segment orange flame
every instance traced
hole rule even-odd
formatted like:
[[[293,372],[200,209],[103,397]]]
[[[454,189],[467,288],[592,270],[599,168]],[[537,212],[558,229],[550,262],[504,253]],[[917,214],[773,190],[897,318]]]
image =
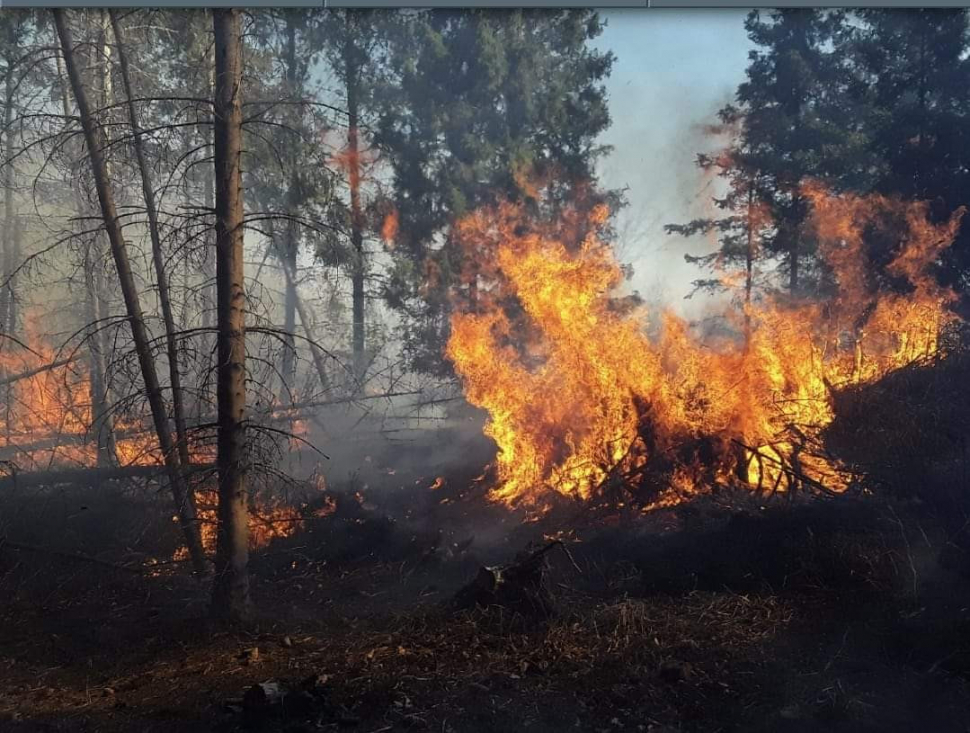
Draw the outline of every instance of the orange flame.
[[[396,242],[399,229],[399,215],[396,209],[386,214],[381,225],[381,239],[388,248],[393,248]]]
[[[807,484],[842,491],[850,478],[840,465],[815,449],[820,431],[833,420],[830,389],[853,381],[870,380],[937,350],[940,330],[956,317],[947,308],[954,294],[936,284],[927,269],[954,237],[962,212],[940,225],[929,223],[925,206],[875,197],[832,197],[818,186],[806,187],[822,257],[835,274],[837,293],[830,303],[796,302],[773,296],[747,306],[747,313],[726,312],[736,334],[703,344],[684,321],[670,311],[622,313],[611,305],[622,274],[611,250],[595,233],[609,213],[601,206],[594,209],[586,226],[536,224],[519,205],[507,204],[474,213],[456,227],[457,236],[473,263],[476,298],[454,315],[447,353],[463,381],[467,399],[490,413],[485,431],[497,444],[498,485],[490,493],[494,500],[542,509],[551,492],[586,500],[617,475],[633,475],[652,461],[672,463],[667,472],[670,489],[657,500],[668,505],[717,481],[739,481],[771,491]],[[882,217],[903,212],[904,237],[888,272],[908,280],[913,290],[907,295],[873,292],[864,280],[862,233]],[[522,314],[511,318],[507,303],[514,300]]]

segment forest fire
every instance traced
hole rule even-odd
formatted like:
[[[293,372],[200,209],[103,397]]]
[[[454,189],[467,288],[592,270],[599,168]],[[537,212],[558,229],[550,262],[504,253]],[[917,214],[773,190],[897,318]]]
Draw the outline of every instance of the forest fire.
[[[84,370],[84,361],[63,355],[50,345],[43,334],[39,316],[27,315],[24,343],[7,343],[0,353],[0,368],[3,374],[6,408],[0,416],[0,438],[3,442],[2,450],[22,468],[64,465],[93,466],[98,464],[98,437],[93,434],[94,426],[101,424],[102,417],[93,415],[90,376]],[[123,466],[161,464],[156,437],[136,420],[112,419],[112,447],[116,462]]]
[[[0,19],[0,730],[165,731],[715,731],[970,731],[970,227],[963,214],[970,205],[970,9],[790,8],[693,12],[566,8],[1,8]]]
[[[842,386],[874,380],[890,371],[938,352],[940,332],[957,317],[947,310],[955,295],[935,282],[928,270],[954,237],[962,211],[943,224],[930,223],[926,206],[878,197],[834,196],[817,186],[806,186],[802,194],[813,204],[812,222],[822,259],[831,270],[834,295],[827,303],[769,293],[746,304],[743,313],[725,312],[729,334],[703,340],[675,313],[622,309],[612,295],[623,276],[610,248],[594,233],[608,214],[603,206],[593,210],[584,236],[572,239],[579,227],[535,225],[520,207],[507,205],[472,215],[460,225],[460,236],[467,253],[478,253],[475,304],[454,316],[447,352],[464,382],[467,398],[490,414],[486,432],[498,444],[498,483],[491,495],[496,501],[542,510],[551,491],[585,500],[620,481],[647,506],[670,503],[710,488],[715,481],[738,482],[773,492],[805,487],[840,493],[848,486],[850,474],[820,448],[819,433],[833,418],[829,393]],[[899,241],[886,272],[905,282],[895,290],[877,290],[864,276],[862,244],[865,231],[894,225]],[[643,474],[659,466],[667,485],[651,493],[641,491]]]

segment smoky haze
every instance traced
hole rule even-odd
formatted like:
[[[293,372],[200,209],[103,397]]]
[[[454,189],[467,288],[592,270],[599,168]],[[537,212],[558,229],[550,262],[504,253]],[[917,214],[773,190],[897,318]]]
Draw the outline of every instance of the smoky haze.
[[[714,184],[704,179],[695,164],[697,153],[713,150],[718,144],[703,129],[716,120],[716,112],[733,98],[737,85],[742,81],[750,47],[743,25],[747,10],[651,10],[647,12],[616,10],[603,13],[608,24],[596,46],[611,51],[617,56],[607,84],[612,125],[601,137],[602,143],[613,146],[613,152],[602,161],[600,171],[604,185],[610,188],[627,188],[628,207],[618,214],[618,258],[634,267],[631,284],[648,302],[667,306],[688,317],[697,316],[710,305],[710,298],[700,295],[685,301],[701,271],[684,261],[684,253],[697,254],[712,250],[713,245],[702,237],[686,238],[667,235],[662,229],[665,224],[686,222],[698,216],[710,216]]]

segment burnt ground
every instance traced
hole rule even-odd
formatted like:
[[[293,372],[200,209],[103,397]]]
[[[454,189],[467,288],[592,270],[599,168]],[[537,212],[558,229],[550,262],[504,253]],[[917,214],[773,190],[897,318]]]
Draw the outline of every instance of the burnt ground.
[[[762,506],[753,500],[711,500],[639,517],[586,513],[566,542],[570,552],[550,550],[545,583],[556,609],[549,619],[494,609],[453,610],[449,601],[483,564],[507,559],[548,532],[563,529],[563,514],[528,523],[460,492],[436,495],[434,523],[386,519],[391,507],[425,502],[426,487],[376,501],[339,497],[343,509],[253,557],[255,620],[246,630],[229,633],[210,626],[205,617],[206,589],[173,569],[153,577],[34,551],[0,548],[0,730],[7,731],[505,731],[965,731],[970,729],[970,580],[940,565],[936,524],[919,506],[846,500]],[[120,493],[101,508],[91,496],[83,513],[87,535],[105,537],[107,512],[123,525]],[[280,703],[258,704],[243,694],[255,684],[269,680],[297,689]]]

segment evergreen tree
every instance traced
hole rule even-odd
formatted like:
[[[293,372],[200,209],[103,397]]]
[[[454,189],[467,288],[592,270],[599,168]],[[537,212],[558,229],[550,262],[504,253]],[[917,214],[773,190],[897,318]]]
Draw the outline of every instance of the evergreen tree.
[[[764,240],[765,250],[781,257],[787,274],[787,287],[792,293],[807,287],[803,277],[804,267],[811,264],[815,246],[804,227],[808,211],[807,203],[800,193],[801,186],[810,178],[831,178],[838,174],[845,144],[851,141],[847,110],[841,104],[846,81],[839,45],[833,46],[844,20],[842,13],[811,9],[774,10],[765,20],[759,11],[752,11],[745,23],[749,37],[758,47],[750,53],[747,80],[738,87],[737,107],[724,112],[729,120],[733,114],[743,116],[743,143],[746,166],[757,171],[762,182],[759,192],[773,220],[773,230]]]
[[[881,193],[930,202],[932,217],[944,221],[959,207],[970,203],[970,63],[966,57],[968,18],[966,10],[915,9],[911,10],[860,10],[864,24],[858,32],[854,46],[858,82],[857,95],[867,111],[865,122],[871,139],[871,151],[881,164],[874,168],[873,188]],[[947,253],[945,278],[952,283],[965,278],[970,268],[970,235],[963,233]],[[886,239],[869,241],[869,253],[876,267],[892,259],[895,242]]]
[[[825,267],[816,259],[814,239],[805,226],[809,205],[800,192],[807,182],[819,179],[836,190],[864,186],[873,169],[864,118],[859,109],[866,103],[857,95],[848,41],[854,31],[842,12],[797,9],[772,11],[765,19],[758,10],[750,12],[744,24],[756,48],[750,52],[746,80],[739,86],[735,102],[719,110],[720,129],[733,131],[731,145],[719,154],[698,156],[699,167],[713,171],[726,184],[727,192],[713,203],[725,215],[699,219],[684,225],[669,225],[666,231],[686,236],[702,233],[717,233],[719,240],[717,251],[702,257],[688,255],[687,260],[729,275],[696,281],[699,287],[716,290],[732,280],[731,271],[740,269],[742,300],[751,301],[756,261],[759,257],[777,263],[789,293],[820,292],[827,283]]]
[[[376,140],[392,166],[398,229],[393,250],[394,266],[385,292],[388,303],[403,313],[405,343],[415,367],[425,371],[442,371],[441,351],[447,336],[453,287],[470,266],[452,238],[451,226],[464,215],[481,206],[504,200],[526,201],[539,213],[553,214],[565,201],[578,200],[589,206],[606,199],[619,206],[619,195],[598,190],[594,164],[605,151],[596,138],[610,123],[603,81],[609,75],[614,56],[589,47],[603,28],[597,13],[590,11],[519,11],[423,12],[402,18],[392,38],[393,83],[383,90]]]

